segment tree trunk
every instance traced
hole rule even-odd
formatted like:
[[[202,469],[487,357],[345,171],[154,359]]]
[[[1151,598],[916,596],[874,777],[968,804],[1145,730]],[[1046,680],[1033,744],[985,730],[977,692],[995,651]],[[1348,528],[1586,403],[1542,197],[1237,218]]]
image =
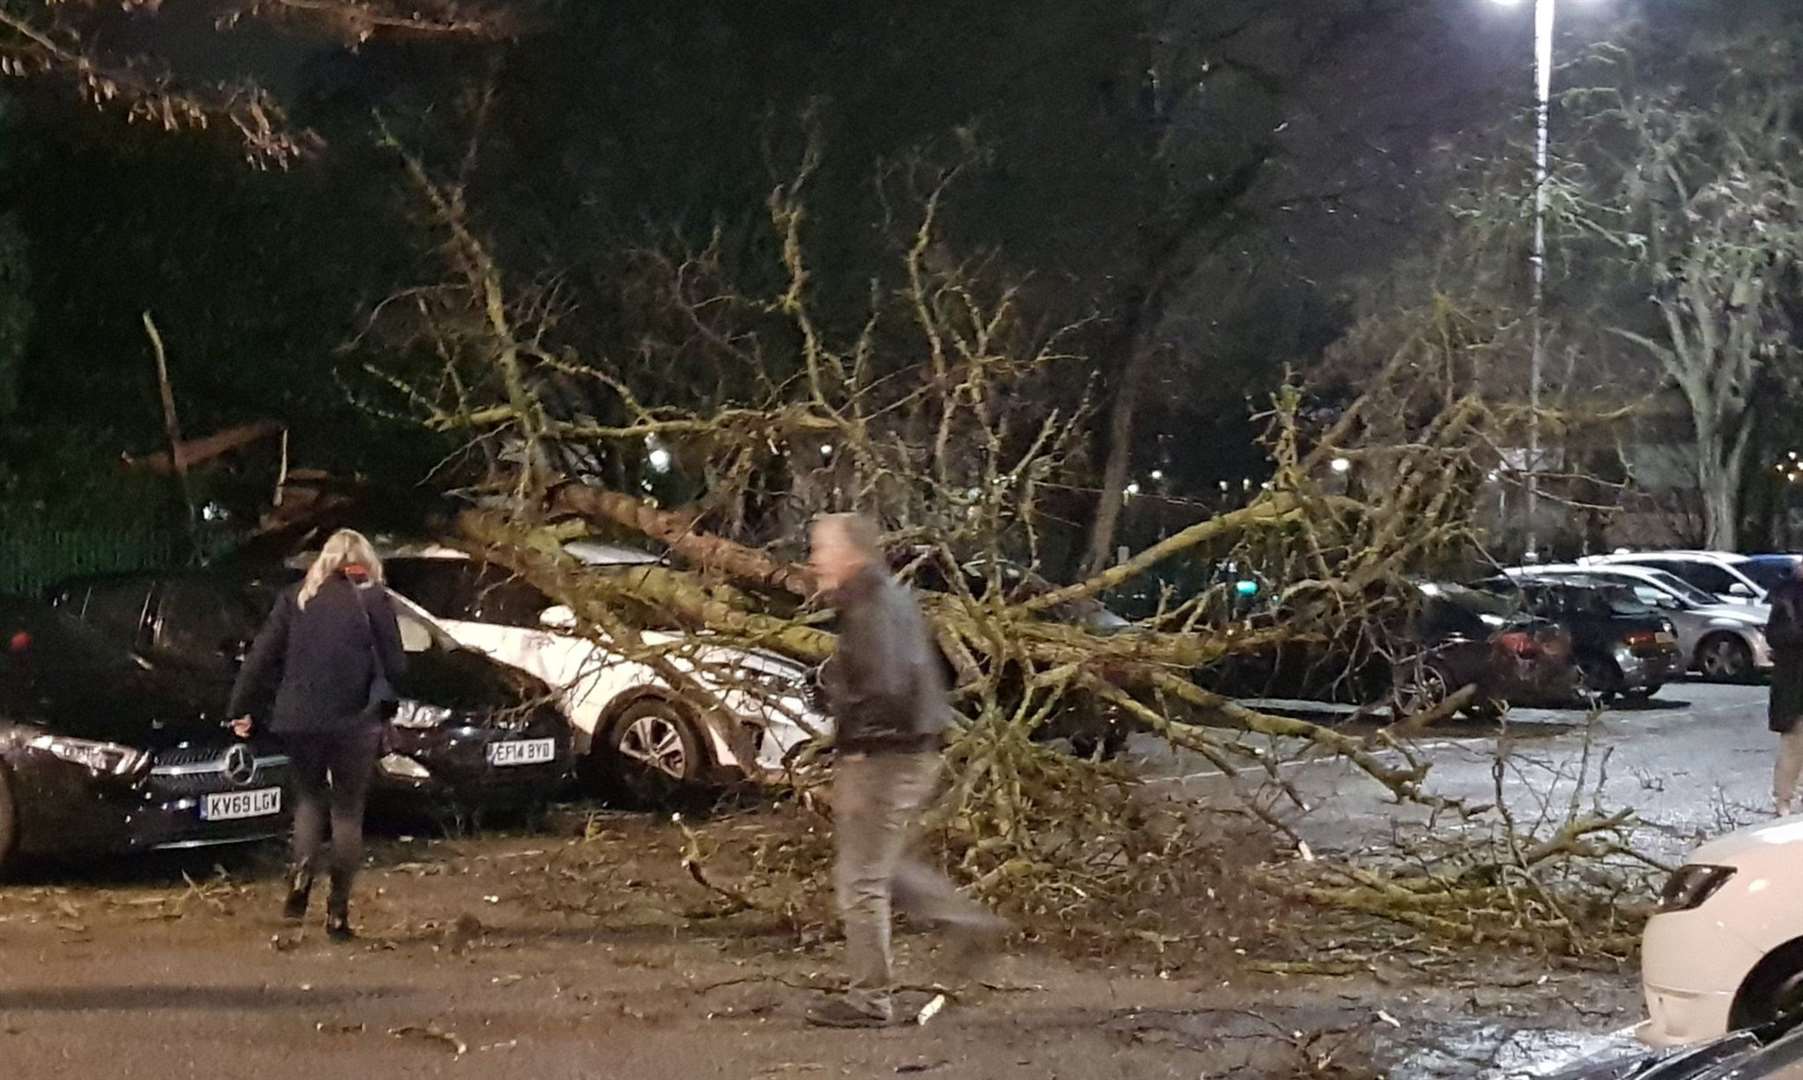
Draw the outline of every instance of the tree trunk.
[[[1107,568],[1112,561],[1131,466],[1135,419],[1145,356],[1150,352],[1134,340],[1129,340],[1130,357],[1110,410],[1108,433],[1108,450],[1097,508],[1097,514],[1091,530],[1089,549],[1082,568],[1081,577],[1092,576]]]
[[[1741,478],[1750,444],[1750,430],[1743,423],[1743,430],[1731,441],[1716,422],[1699,423],[1697,431],[1697,477],[1704,518],[1705,544],[1710,550],[1734,551],[1738,545]]]

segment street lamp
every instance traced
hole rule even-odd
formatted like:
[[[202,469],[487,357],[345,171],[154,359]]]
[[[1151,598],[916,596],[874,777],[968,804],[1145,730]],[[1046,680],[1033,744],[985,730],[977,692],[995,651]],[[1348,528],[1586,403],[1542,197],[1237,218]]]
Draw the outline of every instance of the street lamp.
[[[1535,0],[1536,28],[1536,92],[1535,210],[1532,264],[1532,348],[1530,364],[1529,414],[1526,497],[1526,549],[1535,551],[1540,439],[1540,394],[1544,361],[1544,330],[1542,316],[1545,288],[1546,235],[1545,222],[1548,203],[1550,104],[1557,0]],[[1522,0],[1492,0],[1504,6],[1517,6]]]

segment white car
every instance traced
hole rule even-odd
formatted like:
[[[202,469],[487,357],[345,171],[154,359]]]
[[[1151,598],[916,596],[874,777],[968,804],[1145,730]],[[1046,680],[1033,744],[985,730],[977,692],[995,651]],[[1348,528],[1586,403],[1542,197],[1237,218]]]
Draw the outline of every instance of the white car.
[[[642,641],[698,683],[713,700],[700,705],[686,699],[642,659],[629,658],[602,638],[577,633],[572,613],[502,567],[475,561],[459,550],[423,545],[383,553],[389,587],[428,610],[457,641],[538,676],[563,694],[563,705],[575,728],[575,752],[591,777],[623,784],[635,798],[647,802],[674,789],[724,778],[765,777],[782,772],[791,752],[832,725],[811,703],[809,670],[769,652],[714,644],[673,624],[658,625],[657,612],[638,612],[631,621],[642,630]],[[576,541],[565,549],[597,573],[626,573],[660,564],[655,556],[624,547]]]
[[[1633,588],[1638,599],[1661,610],[1672,623],[1689,668],[1711,679],[1740,680],[1771,669],[1774,661],[1763,631],[1771,610],[1764,604],[1728,604],[1663,570],[1626,563],[1593,563],[1586,565],[1551,565],[1508,569],[1510,577],[1584,577],[1621,582]]]
[[[1642,980],[1649,1016],[1638,1032],[1643,1040],[1656,1046],[1672,1046],[1708,1039],[1765,1021],[1803,1005],[1803,816],[1794,816],[1739,830],[1699,847],[1667,883],[1659,912],[1649,920],[1642,941]]]
[[[1601,564],[1628,564],[1666,571],[1726,603],[1747,604],[1764,604],[1767,591],[1746,571],[1747,557],[1725,552],[1701,551],[1660,551],[1656,552],[1621,552],[1580,558],[1579,564],[1585,566]]]

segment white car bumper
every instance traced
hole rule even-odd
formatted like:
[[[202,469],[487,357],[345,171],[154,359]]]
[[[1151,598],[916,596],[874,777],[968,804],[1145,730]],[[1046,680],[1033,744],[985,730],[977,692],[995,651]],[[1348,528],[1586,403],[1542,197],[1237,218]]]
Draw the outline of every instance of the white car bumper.
[[[1656,914],[1647,924],[1642,947],[1642,984],[1649,1020],[1636,1031],[1641,1040],[1653,1046],[1670,1047],[1726,1035],[1734,998],[1745,978],[1761,957],[1761,952],[1728,931],[1706,903],[1696,910]]]

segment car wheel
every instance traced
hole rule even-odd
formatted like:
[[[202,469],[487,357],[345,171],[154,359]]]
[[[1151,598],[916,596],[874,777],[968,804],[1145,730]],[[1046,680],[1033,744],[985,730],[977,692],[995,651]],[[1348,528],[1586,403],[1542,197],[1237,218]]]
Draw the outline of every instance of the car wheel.
[[[1794,941],[1767,954],[1747,977],[1736,995],[1731,1011],[1729,1025],[1731,1030],[1762,1025],[1803,1009],[1803,941]]]
[[[609,724],[605,741],[595,750],[606,755],[607,772],[632,803],[639,805],[658,805],[699,784],[706,765],[699,731],[691,719],[676,704],[650,698],[628,706]]]
[[[1419,661],[1410,666],[1397,683],[1393,691],[1394,713],[1397,721],[1432,709],[1445,701],[1452,692],[1446,673],[1435,663]]]
[[[1620,691],[1623,678],[1619,667],[1612,659],[1593,655],[1578,657],[1577,664],[1581,678],[1579,692],[1585,700],[1600,705],[1608,704]]]
[[[1717,635],[1706,640],[1699,646],[1696,665],[1703,675],[1712,679],[1736,681],[1747,679],[1752,670],[1753,665],[1751,652],[1746,643],[1737,637],[1729,635]]]
[[[1663,684],[1654,684],[1647,686],[1623,691],[1622,696],[1627,700],[1638,701],[1646,701],[1651,699],[1663,688]]]

